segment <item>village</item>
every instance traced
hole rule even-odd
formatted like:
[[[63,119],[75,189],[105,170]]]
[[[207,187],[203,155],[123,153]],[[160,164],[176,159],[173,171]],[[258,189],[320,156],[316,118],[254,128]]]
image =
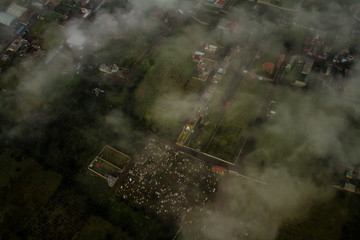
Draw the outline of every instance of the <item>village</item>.
[[[5,103],[0,106],[1,138],[0,155],[4,176],[0,185],[1,198],[0,221],[0,238],[9,239],[122,239],[216,239],[209,236],[211,224],[217,225],[217,204],[236,204],[239,199],[226,199],[227,190],[249,188],[255,192],[274,188],[279,178],[276,171],[286,169],[290,175],[280,179],[299,188],[305,182],[311,182],[311,187],[333,192],[329,209],[320,207],[312,212],[321,216],[320,227],[332,212],[339,223],[318,239],[335,239],[340,233],[349,236],[346,225],[355,222],[357,215],[350,215],[357,206],[353,201],[360,191],[358,165],[352,147],[355,143],[358,126],[355,109],[358,104],[357,82],[360,27],[360,5],[352,2],[327,1],[253,0],[218,0],[150,1],[145,3],[137,0],[17,0],[0,2],[0,99]],[[298,218],[280,219],[275,239],[308,239],[314,239],[316,225],[311,215],[303,221],[315,227],[306,229]],[[255,221],[240,221],[229,236],[234,239],[253,239]],[[324,22],[327,12],[342,14],[343,22],[332,19]],[[338,28],[346,20],[347,28]],[[323,126],[329,126],[325,135]]]

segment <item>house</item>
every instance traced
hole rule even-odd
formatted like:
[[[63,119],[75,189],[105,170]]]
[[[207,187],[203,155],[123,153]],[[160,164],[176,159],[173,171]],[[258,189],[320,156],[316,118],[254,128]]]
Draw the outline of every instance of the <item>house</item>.
[[[99,70],[108,74],[114,73],[118,72],[119,68],[116,64],[110,65],[112,66],[107,66],[106,64],[102,64],[99,66]]]
[[[205,54],[205,53],[199,51],[195,51],[195,52],[192,56],[193,61],[198,62],[200,61]]]
[[[212,7],[215,7],[220,9],[224,8],[228,1],[229,0],[205,0],[205,5]]]
[[[213,165],[213,170],[218,173],[223,175],[224,174],[227,172],[227,169],[224,168],[216,165],[214,167]]]
[[[16,17],[16,18],[20,18],[27,10],[27,8],[21,6],[16,4],[17,3],[12,3],[8,8],[6,11],[7,13]]]
[[[215,53],[217,49],[217,46],[209,44],[210,43],[206,43],[205,47],[205,51],[209,52],[210,53]]]
[[[3,24],[7,26],[13,25],[12,24],[16,18],[16,17],[12,15],[5,12],[0,11],[0,24]]]
[[[15,39],[10,45],[7,49],[9,51],[17,52],[18,51],[22,44],[22,43],[21,39]]]
[[[82,16],[82,18],[86,18],[90,15],[91,11],[90,9],[85,8],[81,8]]]
[[[107,182],[110,187],[113,187],[118,179],[118,176],[114,176],[109,174],[105,177],[107,178]]]
[[[11,26],[17,18],[21,17],[27,10],[27,9],[14,3],[13,3],[7,8],[6,12],[4,12],[0,11],[0,24],[3,24],[7,26]]]
[[[265,62],[262,66],[263,71],[268,72],[270,74],[272,74],[274,70],[276,65],[274,64],[276,63],[269,62]]]

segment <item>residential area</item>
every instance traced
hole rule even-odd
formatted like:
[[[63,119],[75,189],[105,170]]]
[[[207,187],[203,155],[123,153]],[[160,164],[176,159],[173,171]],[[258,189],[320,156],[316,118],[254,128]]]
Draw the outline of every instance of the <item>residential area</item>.
[[[359,239],[359,157],[358,144],[360,125],[358,116],[359,96],[360,4],[354,0],[300,0],[148,0],[3,0],[0,4],[0,239],[185,239],[258,239],[271,240],[294,239]]]

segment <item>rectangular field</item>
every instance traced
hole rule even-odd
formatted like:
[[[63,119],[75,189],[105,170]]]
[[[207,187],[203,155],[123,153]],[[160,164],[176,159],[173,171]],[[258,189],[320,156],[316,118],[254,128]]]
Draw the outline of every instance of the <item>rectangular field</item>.
[[[88,167],[89,171],[104,179],[108,181],[109,186],[113,186],[118,178],[122,172],[127,163],[130,161],[130,157],[111,147],[107,145],[105,145],[100,152],[92,161]]]
[[[254,124],[257,117],[262,108],[263,104],[271,85],[265,82],[247,78],[244,84],[236,95],[234,100],[230,106],[228,111],[224,117],[217,131],[213,137],[207,149],[206,153],[213,155],[232,163],[235,163],[237,157],[247,138],[251,128]]]
[[[96,157],[89,166],[89,170],[95,173],[101,177],[105,179],[107,179],[107,175],[111,174],[112,175],[116,175],[117,173],[121,173],[121,169],[109,163],[98,157]]]
[[[101,159],[105,160],[111,164],[121,169],[126,165],[126,163],[130,161],[130,157],[119,151],[107,145],[106,145],[98,155]]]
[[[201,150],[205,150],[211,137],[213,132],[225,111],[226,111],[226,105],[227,99],[230,95],[229,92],[236,90],[236,86],[232,86],[233,81],[232,81],[236,74],[237,66],[234,64],[232,64],[227,72],[223,77],[218,74],[214,75],[219,77],[217,79],[221,78],[221,82],[220,79],[218,85],[215,89],[212,97],[208,105],[206,112],[206,116],[202,120],[190,137],[187,145],[192,148]]]
[[[253,63],[253,65],[251,69],[251,73],[263,78],[271,82],[275,75],[278,68],[278,63],[280,59],[281,55],[279,52],[268,50],[264,50],[259,52],[258,53],[258,57]],[[268,64],[274,64],[274,67],[272,71],[267,71],[265,66]]]

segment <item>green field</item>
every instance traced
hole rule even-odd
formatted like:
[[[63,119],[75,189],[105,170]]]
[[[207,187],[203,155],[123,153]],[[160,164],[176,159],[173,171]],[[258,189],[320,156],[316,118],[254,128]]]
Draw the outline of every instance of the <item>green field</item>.
[[[290,221],[286,221],[280,230],[277,240],[298,239],[336,240],[341,239],[345,239],[344,234],[351,238],[346,239],[358,239],[360,235],[359,228],[355,226],[356,222],[355,219],[359,217],[358,211],[354,211],[359,209],[359,199],[358,195],[344,192],[337,192],[335,198],[312,207],[308,213],[304,216],[295,220]],[[347,232],[350,229],[353,231],[351,235]],[[353,226],[356,229],[351,229]]]
[[[129,162],[130,158],[130,157],[108,146],[105,146],[99,155],[99,157],[103,159],[121,169]]]
[[[239,152],[243,145],[256,118],[260,112],[269,89],[270,89],[271,85],[261,81],[254,80],[247,78],[245,82],[236,96],[217,131],[207,149],[207,153],[218,157],[230,162],[234,163]]]
[[[121,170],[119,168],[115,167],[102,159],[97,157],[88,168],[96,172],[105,178],[108,174],[112,174],[119,173]]]
[[[193,148],[200,148],[202,150],[206,149],[210,139],[217,125],[225,111],[226,99],[228,98],[227,93],[232,86],[233,80],[238,70],[237,61],[242,57],[240,53],[239,58],[234,60],[227,71],[226,75],[214,74],[217,77],[218,85],[213,91],[212,96],[208,104],[207,115],[203,119],[199,119],[199,123],[195,126],[194,133],[191,134],[186,145]]]
[[[44,17],[36,21],[29,29],[27,36],[33,38],[38,39],[38,43],[43,49],[47,50],[51,50],[57,47],[61,42],[64,38],[63,29],[59,27],[58,26],[57,18],[58,20],[59,16],[60,15],[52,11],[48,10],[42,17]]]
[[[287,83],[293,83],[300,78],[301,74],[301,71],[304,64],[304,60],[300,60],[303,58],[301,57],[296,57],[293,64],[291,69],[289,72],[285,72],[282,81],[283,81]]]
[[[26,239],[30,240],[45,239],[71,239],[75,233],[79,231],[86,220],[89,210],[87,206],[86,196],[82,195],[78,190],[59,188],[56,192],[42,209],[36,218],[32,223],[29,229]]]
[[[96,240],[117,239],[121,239],[125,240],[128,239],[132,239],[124,232],[120,228],[113,225],[108,221],[104,219],[101,217],[95,216],[91,216],[84,225],[80,232],[79,232],[71,239],[76,240],[89,240],[93,239]]]
[[[19,162],[15,163],[6,163],[3,170],[9,172],[6,174],[1,174],[3,182],[0,191],[0,210],[2,214],[0,224],[0,236],[9,236],[9,239],[18,239],[14,237],[20,232],[27,228],[35,216],[46,203],[56,190],[60,184],[62,179],[62,176],[52,171],[47,171],[42,168],[42,166],[31,160],[24,160],[24,163]]]
[[[85,171],[78,173],[75,179],[76,182],[83,194],[88,195],[92,202],[98,206],[101,211],[102,216],[106,216],[106,220],[99,217],[90,217],[80,232],[74,236],[74,240],[85,239],[89,239],[87,232],[90,228],[98,229],[95,225],[101,228],[101,225],[106,228],[105,232],[109,232],[113,236],[118,234],[123,235],[120,232],[120,228],[124,230],[131,238],[129,239],[170,239],[170,237],[175,235],[170,231],[156,219],[145,213],[134,208],[127,202],[122,201],[123,199],[117,197],[114,188],[104,187],[104,181],[99,178],[95,178],[91,176]],[[101,239],[103,233],[99,232],[99,239]],[[113,231],[115,227],[119,232],[115,233]],[[118,238],[109,238],[113,240]],[[167,238],[163,236],[167,234]],[[98,236],[97,234],[93,236]]]
[[[280,7],[289,8],[295,8],[296,6],[301,4],[301,1],[299,4],[299,1],[287,0],[281,0],[280,3]]]
[[[279,60],[280,56],[279,52],[275,52],[268,50],[266,51],[264,50],[259,53],[258,54],[259,58],[254,60],[251,70],[252,73],[267,79],[272,80],[275,76],[278,66],[277,67]],[[267,62],[270,62],[275,64],[275,67],[272,73],[267,72],[263,70],[263,64]]]

